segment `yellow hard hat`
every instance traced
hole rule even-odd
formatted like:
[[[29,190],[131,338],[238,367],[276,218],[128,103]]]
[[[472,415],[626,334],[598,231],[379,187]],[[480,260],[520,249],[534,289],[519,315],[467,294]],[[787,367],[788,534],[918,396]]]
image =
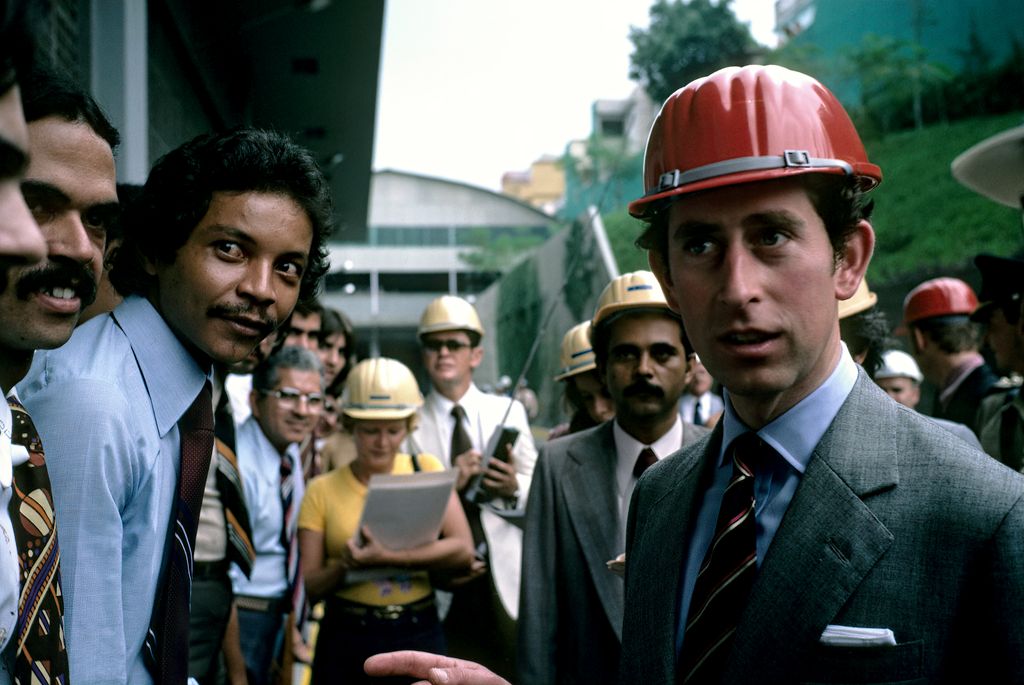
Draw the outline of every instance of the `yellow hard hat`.
[[[354,367],[346,380],[344,396],[342,400],[342,413],[353,419],[399,419],[411,416],[424,402],[414,375],[405,365],[395,359],[385,358],[370,358],[360,362]]]
[[[877,295],[869,290],[866,278],[863,278],[853,296],[845,300],[840,301],[838,307],[838,318],[841,319],[863,312],[876,304],[877,300]]]
[[[671,313],[670,309],[660,285],[652,272],[642,270],[621,275],[610,282],[601,293],[596,311],[592,321],[592,327],[596,328],[607,320],[614,314],[627,309],[664,309]]]
[[[585,321],[574,326],[566,332],[561,343],[560,372],[554,377],[554,381],[560,381],[596,368],[595,355],[590,340],[589,334],[591,322]]]
[[[471,331],[482,337],[484,332],[480,319],[473,305],[459,297],[446,295],[437,298],[428,304],[421,317],[418,333],[421,337],[428,333],[459,330]]]

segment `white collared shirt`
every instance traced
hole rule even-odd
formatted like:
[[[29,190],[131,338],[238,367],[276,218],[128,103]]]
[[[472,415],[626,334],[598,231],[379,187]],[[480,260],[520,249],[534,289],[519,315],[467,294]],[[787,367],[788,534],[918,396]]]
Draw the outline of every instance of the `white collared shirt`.
[[[655,442],[649,445],[641,442],[626,432],[620,425],[617,419],[613,421],[613,433],[617,456],[616,475],[616,489],[619,500],[619,537],[616,549],[624,549],[627,518],[630,501],[637,479],[632,473],[637,459],[643,449],[650,447],[659,461],[680,449],[683,436],[683,427],[681,419],[677,414],[676,419],[671,428]]]

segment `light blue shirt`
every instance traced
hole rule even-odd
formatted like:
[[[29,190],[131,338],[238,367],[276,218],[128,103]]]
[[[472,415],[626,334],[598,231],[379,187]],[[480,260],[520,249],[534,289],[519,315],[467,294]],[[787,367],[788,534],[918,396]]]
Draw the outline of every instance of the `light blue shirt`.
[[[257,555],[250,578],[246,578],[236,566],[232,565],[230,573],[235,594],[274,599],[284,597],[288,590],[286,564],[287,552],[281,542],[281,534],[284,518],[280,475],[281,455],[266,437],[256,418],[252,415],[236,429],[236,450],[251,524],[252,540]],[[299,445],[292,442],[284,453],[291,459],[294,477],[292,535],[296,534],[299,509],[304,491]]]
[[[148,629],[162,569],[176,491],[180,456],[177,423],[209,378],[148,301],[132,295],[108,316],[97,317],[77,329],[65,347],[36,354],[31,370],[17,388],[42,437],[55,501],[65,604],[65,633],[71,671],[76,682],[95,684],[119,683],[145,684],[153,682],[143,662],[143,643]]]
[[[779,457],[769,464],[758,464],[755,469],[755,503],[757,566],[760,567],[798,486],[815,448],[829,427],[854,386],[858,376],[858,368],[843,343],[839,363],[825,382],[798,403],[758,431],[758,435],[778,452]],[[729,447],[736,438],[750,430],[735,413],[726,390],[722,442],[711,484],[704,494],[692,532],[684,563],[676,644],[677,652],[681,649],[690,602],[699,569],[715,532],[718,514],[726,487],[732,475],[732,459],[725,459]]]

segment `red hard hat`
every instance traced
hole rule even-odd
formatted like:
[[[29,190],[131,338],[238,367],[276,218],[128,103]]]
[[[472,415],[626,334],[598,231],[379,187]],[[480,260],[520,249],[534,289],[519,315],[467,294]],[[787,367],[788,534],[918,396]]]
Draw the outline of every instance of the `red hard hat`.
[[[929,318],[945,316],[970,316],[978,306],[978,300],[972,288],[965,282],[957,278],[942,277],[923,282],[908,293],[903,303],[904,323],[908,325]]]
[[[864,190],[873,189],[881,180],[881,170],[869,162],[863,145],[849,117],[834,95],[815,79],[781,66],[727,67],[681,88],[666,100],[651,129],[644,161],[644,196],[628,205],[631,216],[647,218],[663,207],[666,199],[700,190],[811,173],[854,175]]]

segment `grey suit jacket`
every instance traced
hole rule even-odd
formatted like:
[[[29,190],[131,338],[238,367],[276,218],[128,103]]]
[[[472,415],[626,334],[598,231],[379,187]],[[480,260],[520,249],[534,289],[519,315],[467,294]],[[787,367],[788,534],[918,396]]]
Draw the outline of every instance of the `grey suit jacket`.
[[[612,421],[553,441],[543,447],[535,468],[525,523],[518,645],[519,653],[518,676],[522,683],[593,683],[614,682],[617,674],[622,614],[622,580],[607,569],[606,562],[618,555],[619,523],[615,473],[617,460]],[[684,422],[682,446],[688,445],[708,433],[708,429]]]
[[[888,397],[861,372],[856,385],[816,449],[761,568],[736,633],[724,681],[728,683],[905,683],[1024,682],[1024,479]],[[686,540],[707,479],[707,468],[722,442],[720,425],[708,438],[648,470],[636,486],[629,515],[623,637],[620,683],[671,683],[676,661],[674,643],[679,610],[678,587]],[[896,647],[854,648],[822,647],[818,638],[829,624],[893,629]]]

